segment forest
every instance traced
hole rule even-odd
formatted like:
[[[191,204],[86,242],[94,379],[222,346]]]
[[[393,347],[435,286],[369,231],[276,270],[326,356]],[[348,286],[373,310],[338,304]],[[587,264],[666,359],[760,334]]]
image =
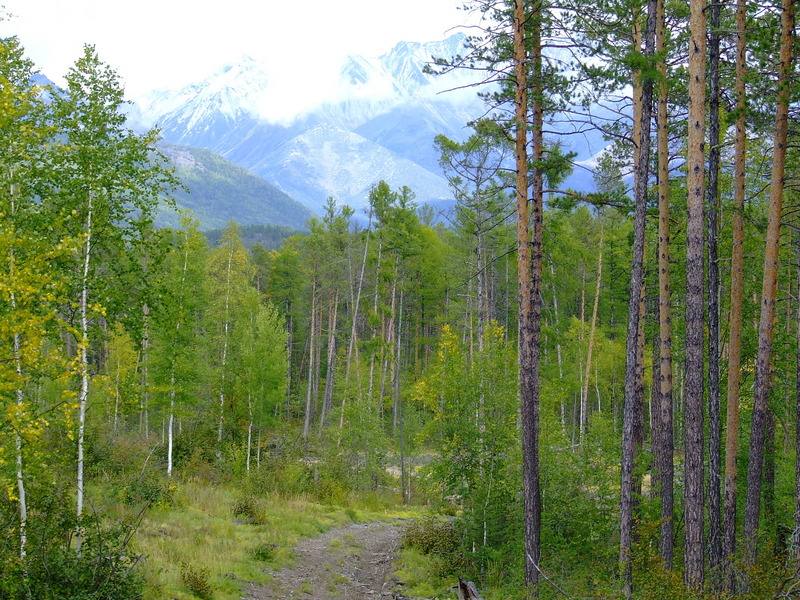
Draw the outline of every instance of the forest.
[[[561,3],[473,0],[466,5],[483,16],[462,57],[432,59],[430,70],[473,69],[485,73],[486,118],[474,121],[465,140],[433,139],[456,203],[445,215],[417,202],[412,189],[375,182],[361,212],[330,199],[322,214],[269,250],[257,242],[246,248],[236,222],[207,238],[189,213],[174,230],[154,227],[155,212],[183,186],[157,147],[158,130],[136,133],[126,125],[124,91],[116,73],[89,44],[68,72],[63,90],[40,84],[17,38],[0,39],[0,405],[0,476],[3,484],[0,598],[13,599],[241,598],[247,581],[268,577],[255,567],[290,555],[292,519],[318,519],[296,535],[316,535],[336,519],[367,520],[402,514],[408,522],[400,561],[407,597],[454,598],[457,577],[474,581],[484,598],[792,598],[800,596],[800,234],[796,131],[798,90],[793,2],[618,0]],[[563,188],[574,163],[568,139],[589,127],[602,129],[611,145],[596,160],[592,193]],[[200,546],[215,544],[210,518],[221,510],[225,524],[250,537],[201,564]],[[249,572],[218,562],[244,543]],[[182,512],[201,522],[191,541],[178,542]]]

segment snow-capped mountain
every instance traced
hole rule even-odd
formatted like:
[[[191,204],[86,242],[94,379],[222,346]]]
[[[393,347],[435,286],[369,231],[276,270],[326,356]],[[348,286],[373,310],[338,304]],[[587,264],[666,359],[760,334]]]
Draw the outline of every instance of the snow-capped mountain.
[[[145,125],[160,124],[165,141],[209,149],[258,175],[318,213],[330,197],[359,209],[365,205],[370,187],[383,178],[395,189],[406,184],[415,192],[419,202],[438,201],[451,197],[432,142],[437,134],[463,140],[469,133],[465,123],[484,114],[485,107],[472,86],[481,75],[459,70],[439,77],[425,72],[423,67],[434,56],[453,56],[463,49],[466,37],[458,33],[442,41],[427,43],[400,42],[386,55],[375,58],[349,56],[341,67],[335,82],[313,98],[302,96],[293,100],[297,108],[287,117],[286,100],[293,92],[278,85],[260,62],[247,57],[214,73],[202,81],[172,92],[155,92],[137,103]],[[599,148],[582,152],[585,158],[596,152]]]

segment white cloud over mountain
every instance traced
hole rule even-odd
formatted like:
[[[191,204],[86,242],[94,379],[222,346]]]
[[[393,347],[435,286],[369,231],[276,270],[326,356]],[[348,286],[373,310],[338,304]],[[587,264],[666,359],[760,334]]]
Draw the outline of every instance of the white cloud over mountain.
[[[263,63],[247,56],[220,69],[204,79],[177,90],[151,93],[138,103],[144,123],[160,125],[166,141],[209,149],[255,173],[319,213],[329,197],[357,208],[365,206],[370,187],[384,179],[394,188],[410,186],[420,202],[443,202],[452,196],[440,168],[433,141],[438,133],[459,140],[470,134],[466,124],[486,112],[474,86],[483,74],[457,70],[439,77],[424,71],[432,56],[449,57],[463,51],[465,36],[459,33],[442,41],[427,43],[400,42],[388,53],[375,59],[350,54],[334,73],[333,83],[314,78],[318,75],[310,70],[307,82],[287,89]],[[578,160],[586,159],[601,148],[583,136],[578,149]]]

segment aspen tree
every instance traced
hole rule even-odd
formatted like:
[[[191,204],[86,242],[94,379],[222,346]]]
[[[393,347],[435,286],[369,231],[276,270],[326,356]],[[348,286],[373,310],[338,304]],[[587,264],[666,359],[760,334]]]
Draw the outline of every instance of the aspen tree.
[[[100,61],[93,47],[86,45],[83,53],[66,75],[67,86],[63,93],[54,95],[54,123],[60,133],[61,151],[58,156],[53,184],[57,188],[48,202],[52,202],[62,216],[70,215],[79,229],[72,233],[82,236],[76,267],[77,341],[80,377],[78,400],[77,464],[77,515],[80,522],[84,506],[84,467],[86,414],[91,377],[89,361],[91,319],[104,315],[105,307],[96,300],[102,296],[97,293],[105,282],[97,273],[98,254],[101,248],[122,244],[136,221],[146,221],[152,217],[163,193],[174,188],[175,180],[163,164],[164,159],[153,148],[158,135],[155,129],[139,136],[126,127],[123,90],[114,71]],[[76,548],[80,550],[81,534],[76,537]]]

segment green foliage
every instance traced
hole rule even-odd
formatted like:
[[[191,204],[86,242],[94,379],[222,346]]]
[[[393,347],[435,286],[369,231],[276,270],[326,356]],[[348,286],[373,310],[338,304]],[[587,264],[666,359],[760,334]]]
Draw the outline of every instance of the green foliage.
[[[110,598],[122,600],[136,600],[142,597],[144,582],[136,566],[141,558],[129,546],[135,527],[129,523],[105,524],[92,515],[81,520],[83,532],[81,553],[76,553],[70,542],[77,526],[72,505],[59,490],[50,490],[42,499],[42,513],[37,513],[38,518],[31,521],[29,529],[30,551],[23,566],[7,538],[0,549],[0,597],[10,600],[21,600],[31,598],[46,600],[106,600]]]
[[[307,220],[313,216],[313,212],[272,185],[241,167],[206,149],[173,145],[161,142],[158,147],[174,164],[176,178],[185,186],[174,191],[174,200],[178,206],[191,211],[202,224],[204,230],[224,227],[227,223],[220,215],[220,207],[224,207],[228,219],[232,219],[244,226],[243,234],[248,248],[257,240],[269,248],[280,246],[280,237],[291,235],[290,231],[304,229]],[[175,227],[179,225],[180,217],[173,211],[161,209],[157,220],[161,225]],[[221,237],[215,232],[208,232],[211,245]]]
[[[122,484],[120,492],[122,503],[133,506],[144,503],[164,507],[172,505],[175,500],[175,486],[162,473],[152,470],[147,470],[133,476],[126,482]]]
[[[286,241],[289,237],[306,235],[305,230],[275,225],[245,225],[241,226],[241,236],[243,245],[253,253],[263,251],[270,251],[279,249]],[[204,234],[208,240],[210,246],[215,246],[219,244],[224,230],[220,228],[205,231]]]
[[[404,547],[415,550],[425,555],[429,562],[428,571],[436,577],[445,577],[449,575],[466,573],[470,566],[465,558],[464,540],[451,521],[433,518],[428,518],[413,521],[404,529],[402,543]]]
[[[461,549],[461,541],[457,531],[451,521],[434,518],[426,518],[412,521],[403,531],[403,546],[414,548],[425,554],[455,554]]]
[[[262,508],[257,498],[250,496],[244,496],[236,501],[232,508],[232,512],[235,517],[243,518],[253,523],[263,523],[264,517]]]
[[[211,600],[213,597],[213,587],[209,579],[209,571],[202,567],[193,567],[190,563],[186,562],[181,565],[180,577],[182,584],[192,593],[203,600]]]
[[[277,544],[261,543],[254,548],[251,552],[253,559],[260,562],[270,562],[274,560],[276,556],[278,548]]]

